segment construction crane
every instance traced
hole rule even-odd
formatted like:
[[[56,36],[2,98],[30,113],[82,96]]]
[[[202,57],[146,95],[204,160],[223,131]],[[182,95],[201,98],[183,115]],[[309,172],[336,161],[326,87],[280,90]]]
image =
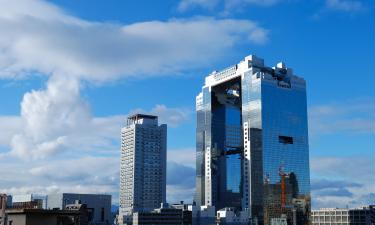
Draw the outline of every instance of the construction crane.
[[[281,179],[281,206],[282,210],[284,210],[286,205],[286,185],[285,181],[287,176],[288,176],[288,174],[284,172],[284,170],[283,166],[280,166],[279,169],[279,175]]]

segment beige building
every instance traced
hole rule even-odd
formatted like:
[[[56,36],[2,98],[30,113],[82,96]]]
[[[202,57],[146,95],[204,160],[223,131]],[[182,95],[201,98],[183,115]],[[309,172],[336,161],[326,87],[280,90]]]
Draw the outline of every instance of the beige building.
[[[322,208],[318,210],[312,210],[311,216],[312,220],[312,225],[375,225],[375,205],[371,205],[360,208],[345,209],[333,208]]]
[[[81,215],[80,211],[66,210],[55,210],[33,209],[10,209],[6,210],[7,218],[7,223],[4,225],[86,225],[81,222]]]

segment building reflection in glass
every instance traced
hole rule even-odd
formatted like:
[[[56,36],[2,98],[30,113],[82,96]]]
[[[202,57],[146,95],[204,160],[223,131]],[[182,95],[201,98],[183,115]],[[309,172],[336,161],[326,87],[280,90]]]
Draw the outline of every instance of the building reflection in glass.
[[[236,212],[246,212],[254,224],[278,224],[282,223],[303,225],[309,223],[310,203],[310,183],[306,93],[306,87],[305,80],[294,75],[292,70],[281,63],[272,68],[265,66],[263,60],[254,56],[248,56],[238,64],[218,72],[214,72],[207,77],[201,93],[196,98],[197,120],[197,169],[195,202],[199,205],[212,205],[218,210],[227,207],[233,207]]]

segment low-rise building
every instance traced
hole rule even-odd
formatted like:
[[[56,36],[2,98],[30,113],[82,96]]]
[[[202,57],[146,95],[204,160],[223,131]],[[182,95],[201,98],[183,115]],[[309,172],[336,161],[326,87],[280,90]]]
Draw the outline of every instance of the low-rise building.
[[[87,205],[87,207],[89,214],[89,225],[106,225],[113,224],[113,220],[111,212],[111,195],[95,194],[85,194],[63,193],[58,194],[54,194],[48,195],[48,208],[51,209],[57,208],[62,209],[66,209],[67,205],[78,203]]]
[[[375,225],[375,206],[371,205],[373,206],[368,206],[360,208],[345,209],[333,208],[324,208],[317,210],[312,210],[311,216],[313,225]]]
[[[22,206],[22,205],[30,203],[37,204],[37,208],[42,209],[47,209],[47,195],[37,194],[24,194],[20,195],[13,195],[12,198],[12,205],[17,206]]]
[[[182,210],[182,215],[183,219],[182,224],[185,225],[191,225],[193,224],[192,219],[192,212],[189,204],[184,204],[183,200],[182,202],[181,200],[180,204],[173,204],[172,203],[171,208],[178,209]]]
[[[79,210],[56,210],[34,209],[7,209],[6,211],[7,217],[7,221],[5,225],[57,225],[55,224],[62,225],[87,225],[87,223],[81,223],[80,216],[81,214]]]
[[[215,207],[213,206],[198,206],[194,204],[190,206],[189,205],[189,210],[192,211],[192,219],[193,225],[211,225],[215,224],[216,218]]]
[[[248,213],[241,211],[237,213],[236,213],[234,208],[227,207],[217,211],[217,222],[215,222],[219,225],[245,225],[249,224],[249,222]]]
[[[4,225],[5,223],[5,212],[7,204],[7,195],[3,194],[0,194],[0,225]]]
[[[160,208],[154,210],[150,212],[137,212],[133,214],[133,225],[182,225],[183,223],[183,214],[181,209],[167,208]]]

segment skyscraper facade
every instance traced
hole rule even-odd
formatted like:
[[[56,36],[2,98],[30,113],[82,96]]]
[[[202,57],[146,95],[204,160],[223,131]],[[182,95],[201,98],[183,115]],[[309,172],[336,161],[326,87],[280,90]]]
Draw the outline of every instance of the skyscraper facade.
[[[236,212],[245,212],[254,223],[263,224],[271,224],[276,221],[286,220],[290,224],[308,224],[310,208],[310,188],[308,134],[306,94],[306,85],[305,80],[293,74],[292,69],[286,67],[284,63],[280,63],[275,67],[271,68],[264,65],[264,60],[253,56],[247,56],[242,62],[218,72],[215,71],[205,78],[205,84],[196,99],[197,123],[196,136],[197,140],[196,165],[197,169],[195,202],[199,205],[215,206],[217,210],[227,207],[233,207]]]
[[[135,212],[147,212],[160,207],[161,203],[166,203],[166,153],[167,127],[165,124],[158,126],[158,117],[154,116],[139,114],[128,117],[126,126],[121,131],[121,151],[120,174],[120,198],[119,220],[122,220],[123,215],[131,215]]]

